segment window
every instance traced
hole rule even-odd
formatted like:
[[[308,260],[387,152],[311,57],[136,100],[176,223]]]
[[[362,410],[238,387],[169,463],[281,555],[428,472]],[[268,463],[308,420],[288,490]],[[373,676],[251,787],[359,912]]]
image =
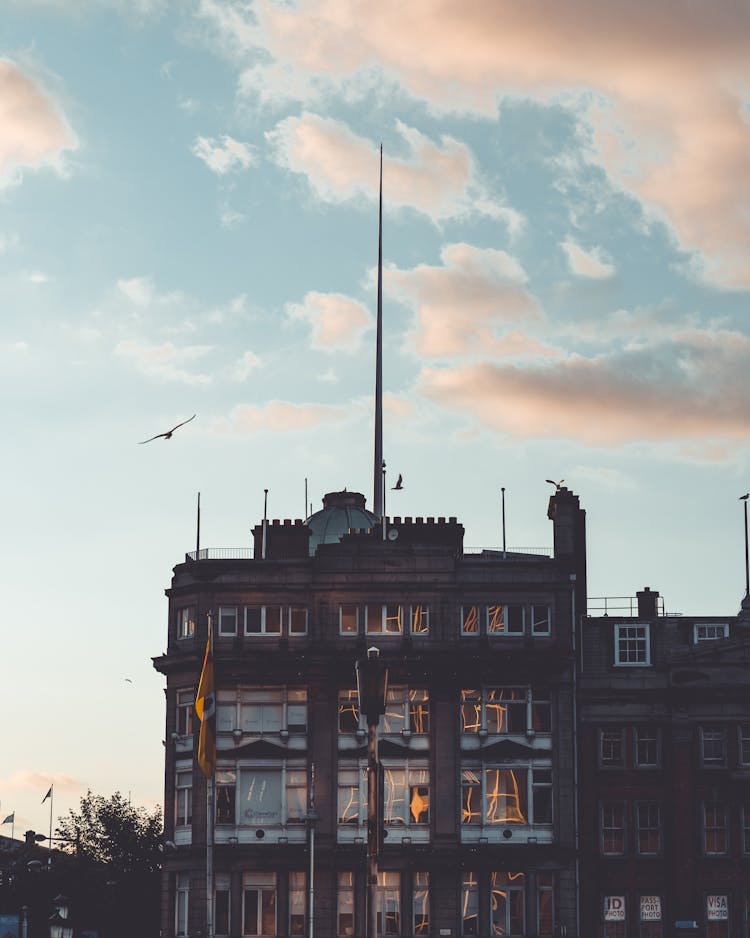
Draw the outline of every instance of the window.
[[[366,605],[366,633],[371,634],[383,633],[388,634],[403,634],[403,606],[396,604],[389,604],[371,603]]]
[[[479,606],[471,605],[462,607],[461,616],[461,633],[464,635],[478,635],[479,631]]]
[[[739,761],[740,765],[745,766],[750,765],[750,724],[744,724],[739,727]]]
[[[657,768],[661,761],[661,732],[658,728],[650,727],[635,727],[634,732],[634,741],[635,763],[637,768]]]
[[[554,933],[554,873],[539,871],[537,875],[537,905],[538,933],[541,938],[550,938]]]
[[[177,638],[182,639],[194,638],[195,633],[195,606],[181,608],[177,610]]]
[[[490,878],[490,933],[494,935],[521,936],[525,934],[525,874],[521,872],[492,872]]]
[[[417,635],[425,635],[429,633],[429,606],[425,604],[410,605],[410,625],[411,633]]]
[[[302,635],[307,634],[308,628],[308,611],[306,607],[296,606],[291,606],[289,609],[289,616],[288,623],[289,635]]]
[[[745,802],[741,807],[742,839],[742,851],[745,855],[750,854],[750,802]]]
[[[183,827],[190,826],[192,822],[192,769],[188,770],[176,772],[175,797],[175,823],[177,827]]]
[[[403,732],[418,734],[424,734],[429,733],[429,704],[428,693],[426,689],[412,689],[405,687],[388,687],[386,701],[386,711],[380,720],[380,731],[385,734],[391,734]]]
[[[722,767],[726,766],[727,744],[726,729],[719,727],[707,727],[703,726],[700,731],[701,739],[701,759],[703,767]]]
[[[219,606],[219,628],[218,632],[219,636],[232,636],[237,635],[238,609],[236,606]]]
[[[274,605],[270,606],[262,605],[260,606],[245,606],[244,611],[244,635],[281,635],[282,607]]]
[[[531,609],[531,613],[532,635],[549,635],[551,630],[551,609],[549,605],[543,604],[532,604]]]
[[[412,932],[414,936],[429,936],[430,932],[429,903],[429,872],[414,872],[413,877],[412,906]]]
[[[705,855],[726,855],[728,851],[727,808],[725,803],[717,801],[705,801],[703,805],[703,829],[704,851]]]
[[[191,690],[177,691],[176,700],[176,732],[183,737],[191,736],[193,731],[193,725],[195,702],[195,693],[192,689]]]
[[[729,634],[729,623],[694,623],[694,642],[696,643],[727,638]]]
[[[660,896],[650,896],[641,895],[639,904],[640,912],[640,921],[639,938],[662,938],[663,934],[662,925],[662,905]]]
[[[216,824],[236,824],[236,789],[237,771],[216,769],[215,778],[216,789],[215,796]]]
[[[353,938],[355,925],[354,906],[354,874],[350,871],[338,873],[337,882],[337,938]]]
[[[243,899],[242,908],[243,936],[274,936],[276,932],[276,889],[275,874],[271,873],[253,872],[243,874]]]
[[[623,746],[624,733],[622,728],[610,728],[600,730],[600,765],[603,767],[622,767],[624,764],[624,744]]]
[[[233,824],[242,826],[270,828],[286,825],[304,825],[307,809],[307,772],[303,764],[284,764],[280,766],[242,766],[235,770],[217,769],[216,790],[216,824]]]
[[[391,826],[425,825],[429,823],[430,793],[429,770],[425,767],[413,767],[407,760],[404,764],[396,766],[383,765],[384,786],[383,824]]]
[[[650,665],[649,630],[649,625],[615,625],[615,649],[614,662],[616,666],[637,666]]]
[[[479,892],[477,874],[473,872],[464,873],[462,884],[461,917],[462,925],[461,936],[479,936]]]
[[[603,903],[603,911],[602,934],[603,938],[625,938],[626,933],[625,929],[626,923],[625,912],[625,896],[605,896]]]
[[[339,608],[339,629],[341,634],[357,634],[359,625],[359,611],[357,605],[347,604],[342,604]]]
[[[537,687],[506,687],[461,690],[461,731],[466,734],[473,733],[504,734],[551,733],[551,710],[549,689]]]
[[[641,802],[636,804],[637,844],[637,852],[642,855],[657,855],[661,853],[662,845],[662,817],[660,804],[656,802]]]
[[[553,819],[552,814],[552,769],[538,769],[534,768],[531,772],[532,778],[532,812],[534,823],[539,823],[551,824]]]
[[[289,872],[289,929],[288,933],[291,938],[305,935],[306,906],[305,872]]]
[[[367,807],[366,794],[366,779],[364,775],[364,767],[356,764],[352,765],[340,764],[338,772],[338,824],[343,825],[358,825],[364,822],[364,816]],[[360,797],[362,792],[365,797]]]
[[[601,850],[603,855],[623,855],[625,851],[625,802],[608,802],[601,805]]]
[[[533,823],[535,819],[529,816],[529,769],[516,767],[475,767],[465,766],[462,770],[462,825],[504,825]],[[535,804],[532,797],[532,809]]]
[[[216,873],[215,878],[214,907],[214,934],[217,936],[229,936],[230,897],[230,874]]]
[[[295,734],[305,734],[307,729],[307,689],[284,687],[256,687],[227,691],[218,691],[217,696],[217,716],[216,727],[218,733],[239,733],[250,735],[263,735],[284,733]]]
[[[187,938],[188,932],[189,882],[189,874],[185,873],[178,873],[176,877],[175,904],[175,931],[177,938]]]
[[[400,874],[396,872],[382,872],[378,871],[377,898],[377,936],[400,936]]]
[[[518,604],[508,605],[493,604],[486,607],[486,620],[487,634],[492,635],[506,634],[511,635],[521,635],[524,631],[524,607]]]
[[[338,717],[339,725],[339,733],[356,733],[360,726],[360,719],[358,695],[357,691],[353,689],[339,691]]]
[[[726,895],[706,895],[706,938],[728,938],[729,934],[728,928],[729,912],[729,897]]]

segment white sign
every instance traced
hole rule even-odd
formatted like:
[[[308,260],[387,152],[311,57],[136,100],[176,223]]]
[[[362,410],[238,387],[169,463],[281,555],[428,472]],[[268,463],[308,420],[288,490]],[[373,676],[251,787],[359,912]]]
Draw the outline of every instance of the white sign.
[[[606,896],[604,899],[604,921],[625,921],[625,896]]]
[[[640,896],[640,921],[662,921],[661,905],[661,901],[659,896]]]
[[[728,920],[728,897],[725,895],[708,895],[706,899],[707,921],[724,921]]]

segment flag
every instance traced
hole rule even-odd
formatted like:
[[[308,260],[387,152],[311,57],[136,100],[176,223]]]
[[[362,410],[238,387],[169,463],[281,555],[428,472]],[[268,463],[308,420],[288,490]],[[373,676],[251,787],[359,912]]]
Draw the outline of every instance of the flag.
[[[209,628],[205,654],[195,702],[195,711],[201,723],[200,727],[197,757],[199,766],[204,775],[208,778],[214,775],[216,759],[215,718],[216,707],[215,702],[214,665],[212,644],[211,625],[209,619]]]
[[[10,823],[14,823],[14,812],[9,815],[2,821],[2,825],[4,825]]]
[[[47,799],[52,797],[53,790],[53,786],[50,786],[49,790],[48,791],[44,797],[42,801],[42,805],[43,804]]]

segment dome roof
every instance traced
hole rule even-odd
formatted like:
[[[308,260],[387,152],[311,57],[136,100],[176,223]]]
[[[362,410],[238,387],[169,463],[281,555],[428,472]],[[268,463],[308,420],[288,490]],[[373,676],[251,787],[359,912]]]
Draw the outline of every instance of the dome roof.
[[[323,509],[311,515],[305,522],[312,532],[309,543],[310,555],[314,554],[319,544],[338,543],[350,529],[372,529],[379,521],[378,517],[365,508],[365,496],[360,493],[345,491],[328,493],[323,497]]]

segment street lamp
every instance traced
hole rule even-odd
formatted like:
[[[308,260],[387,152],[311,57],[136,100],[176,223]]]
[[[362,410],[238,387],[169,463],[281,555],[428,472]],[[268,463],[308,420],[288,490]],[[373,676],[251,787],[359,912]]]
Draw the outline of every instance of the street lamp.
[[[370,647],[365,658],[358,659],[355,666],[360,714],[364,714],[368,725],[368,752],[367,885],[366,938],[377,938],[377,874],[379,833],[382,820],[378,815],[378,761],[377,738],[378,723],[386,708],[388,673],[379,658],[379,648]]]

